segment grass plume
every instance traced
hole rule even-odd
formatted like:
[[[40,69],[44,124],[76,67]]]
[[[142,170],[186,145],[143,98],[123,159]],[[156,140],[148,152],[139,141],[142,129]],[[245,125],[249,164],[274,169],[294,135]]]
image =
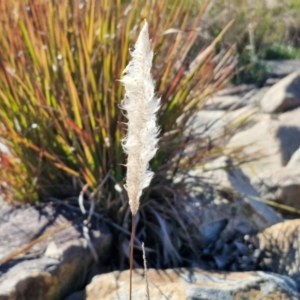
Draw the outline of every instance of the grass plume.
[[[128,156],[127,163],[127,168],[126,189],[128,193],[130,206],[132,214],[136,215],[139,205],[139,199],[144,188],[148,187],[153,176],[153,172],[149,170],[149,162],[153,157],[157,151],[158,133],[158,128],[156,124],[156,118],[155,114],[159,108],[159,100],[155,96],[155,86],[150,72],[152,64],[153,54],[149,37],[147,21],[142,29],[135,45],[135,50],[131,53],[132,59],[124,70],[125,75],[121,81],[125,88],[125,96],[122,102],[122,109],[126,111],[126,116],[128,120],[127,128],[128,132],[126,136],[123,140],[123,149]]]
[[[136,41],[134,52],[131,53],[132,59],[128,64],[124,71],[124,75],[121,80],[125,88],[125,96],[122,102],[121,108],[126,112],[126,116],[128,120],[127,127],[127,134],[122,143],[124,151],[128,155],[127,162],[127,170],[126,183],[125,187],[127,191],[129,199],[129,203],[132,214],[132,223],[130,261],[130,298],[131,300],[132,288],[133,249],[134,244],[135,226],[135,216],[138,210],[139,206],[140,197],[144,188],[148,187],[153,176],[153,172],[149,170],[149,162],[154,156],[157,150],[158,134],[158,130],[156,116],[159,106],[160,101],[155,95],[155,85],[151,74],[151,70],[153,57],[153,52],[151,49],[151,42],[149,38],[148,28],[148,24],[146,21]]]

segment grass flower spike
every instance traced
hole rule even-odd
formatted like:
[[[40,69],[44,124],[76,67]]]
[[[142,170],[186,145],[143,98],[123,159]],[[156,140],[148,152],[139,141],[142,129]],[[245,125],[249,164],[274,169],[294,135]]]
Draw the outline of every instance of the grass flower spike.
[[[153,176],[153,172],[149,170],[149,162],[157,152],[158,130],[156,118],[156,113],[159,108],[160,100],[155,95],[155,85],[151,74],[151,70],[153,55],[151,48],[151,41],[149,40],[148,23],[146,22],[140,33],[133,52],[131,53],[132,59],[124,70],[124,75],[121,80],[125,88],[125,95],[121,107],[126,112],[126,116],[128,120],[127,129],[127,135],[123,141],[123,149],[128,156],[127,163],[127,175],[125,187],[128,193],[130,206],[132,214],[136,216],[139,206],[139,202],[143,189],[148,187]]]

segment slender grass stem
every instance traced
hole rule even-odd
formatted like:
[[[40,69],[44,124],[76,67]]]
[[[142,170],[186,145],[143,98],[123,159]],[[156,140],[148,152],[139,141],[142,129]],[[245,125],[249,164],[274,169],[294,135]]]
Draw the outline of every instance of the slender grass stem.
[[[133,259],[134,247],[135,229],[135,216],[137,215],[132,214],[132,229],[131,234],[130,251],[130,288],[129,295],[130,295],[129,299],[131,300],[132,298],[132,282],[133,264]]]
[[[125,88],[125,93],[121,108],[125,111],[126,118],[128,119],[127,128],[127,134],[122,143],[124,151],[128,156],[127,159],[126,189],[128,194],[130,208],[132,215],[132,228],[130,248],[130,284],[129,299],[132,300],[132,283],[133,261],[134,242],[135,230],[135,217],[139,208],[140,198],[144,189],[148,187],[154,174],[149,168],[149,162],[153,157],[157,151],[157,147],[159,130],[157,124],[156,112],[158,111],[160,103],[160,99],[155,96],[155,85],[151,73],[153,54],[151,47],[151,40],[149,39],[148,24],[146,21],[137,40],[134,51],[131,53],[132,59],[125,68],[123,74],[121,81]]]

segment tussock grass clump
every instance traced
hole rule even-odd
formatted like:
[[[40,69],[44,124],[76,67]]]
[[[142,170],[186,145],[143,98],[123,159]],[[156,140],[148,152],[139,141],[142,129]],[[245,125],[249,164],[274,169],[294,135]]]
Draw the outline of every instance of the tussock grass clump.
[[[208,141],[192,134],[186,127],[187,120],[202,107],[203,99],[222,88],[229,80],[234,66],[233,47],[227,52],[215,53],[215,47],[232,24],[227,25],[212,43],[196,51],[194,46],[200,34],[199,22],[209,1],[205,1],[202,8],[194,14],[192,0],[187,7],[182,0],[142,0],[132,0],[125,4],[118,0],[91,1],[67,0],[0,1],[0,140],[8,147],[9,152],[0,151],[1,163],[0,174],[1,192],[6,194],[7,199],[30,202],[41,201],[50,196],[61,199],[79,194],[83,186],[87,184],[89,193],[95,199],[97,211],[109,225],[115,237],[115,246],[110,263],[115,266],[125,267],[128,261],[130,214],[129,206],[122,188],[126,170],[121,164],[125,159],[120,141],[125,134],[125,118],[119,108],[123,94],[123,87],[118,80],[130,58],[128,50],[136,40],[144,19],[148,19],[152,46],[155,51],[152,75],[156,82],[156,91],[161,97],[157,118],[160,129],[160,146],[150,168],[156,173],[148,190],[140,199],[139,210],[136,215],[136,242],[145,241],[149,267],[175,266],[182,264],[182,257],[195,254],[198,225],[185,210],[184,185],[172,181],[176,174],[187,171],[191,166],[219,155],[218,141]],[[198,151],[188,152],[188,145],[193,145]],[[150,156],[154,153],[154,147],[149,150]]]

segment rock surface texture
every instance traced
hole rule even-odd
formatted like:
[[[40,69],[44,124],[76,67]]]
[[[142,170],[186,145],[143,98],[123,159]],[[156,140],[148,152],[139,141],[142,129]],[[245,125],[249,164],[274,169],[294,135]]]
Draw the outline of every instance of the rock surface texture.
[[[269,71],[268,71],[270,79],[280,79],[300,70],[300,60],[294,59],[278,59],[274,60],[267,60],[263,61],[264,65],[268,67]],[[275,1],[273,0],[268,0],[271,1]],[[277,1],[279,0],[274,0]]]
[[[150,268],[148,275],[150,295],[150,299],[160,300],[159,299],[177,300],[190,299],[229,300],[257,300],[261,299],[268,300],[294,300],[299,299],[295,283],[290,278],[269,273],[261,272],[227,273],[221,273],[206,272],[199,269],[187,270],[170,270],[172,269],[157,271]],[[115,272],[96,276],[77,300],[96,300],[100,299],[111,300],[127,300],[129,287],[129,270],[122,272]],[[134,272],[133,285],[133,299],[145,299],[146,285],[142,270]]]
[[[233,136],[227,145],[227,151],[229,152],[235,149],[241,149],[241,152],[237,155],[241,158],[239,159],[249,161],[240,166],[244,173],[251,179],[266,171],[274,171],[286,165],[294,153],[300,146],[300,108],[283,113],[275,117],[272,117],[268,115],[262,115],[259,121],[253,126],[239,132]]]
[[[230,193],[230,191],[238,192],[241,197],[235,197],[241,201],[235,201],[235,212],[233,216],[228,215],[229,211],[232,211],[232,205],[228,204],[224,205],[218,205],[210,210],[205,207],[202,209],[201,220],[204,221],[207,219],[212,220],[210,221],[217,219],[211,215],[207,218],[205,216],[208,211],[215,211],[214,216],[222,216],[226,213],[230,223],[234,222],[238,219],[243,223],[247,222],[250,225],[246,227],[258,230],[262,230],[278,222],[282,221],[282,218],[270,207],[263,203],[254,200],[250,197],[259,197],[259,194],[253,186],[248,178],[241,169],[233,165],[233,163],[227,156],[223,156],[209,163],[204,166],[207,171],[203,173],[200,171],[195,169],[189,173],[192,177],[196,177],[200,172],[202,180],[203,180],[208,184],[215,186],[220,193]],[[240,226],[236,223],[230,227],[240,228]]]
[[[259,246],[263,254],[263,258],[262,258],[267,270],[280,274],[288,276],[294,279],[300,290],[300,218],[295,220],[290,220],[276,224],[264,230],[258,235],[259,241]]]
[[[264,96],[261,101],[261,106],[263,111],[267,113],[278,113],[293,109],[300,106],[300,72],[298,71],[287,76],[283,79],[271,87],[267,93]]]
[[[294,153],[289,161],[286,166],[275,170],[268,170],[263,172],[251,180],[252,184],[262,197],[268,200],[272,200],[298,209],[300,208],[300,147]],[[294,137],[297,139],[297,136]]]
[[[300,168],[283,167],[275,171],[268,171],[263,173],[255,178],[252,182],[255,187],[260,194],[264,199],[275,201],[285,205],[287,205],[300,210]]]
[[[28,250],[4,264],[0,265],[0,300],[47,300],[62,299],[72,292],[84,286],[88,272],[95,261],[86,242],[81,236],[80,223],[75,223],[74,226],[69,226],[37,244]],[[71,220],[78,218],[78,214],[73,214],[63,209],[55,209],[50,206],[42,207],[23,206],[16,208],[12,207],[6,203],[1,201],[0,210],[0,261],[16,250],[29,243],[41,235],[54,229]],[[111,237],[107,230],[104,229],[99,232],[91,232],[93,244],[98,254],[99,259],[103,259],[108,252],[111,242]]]

